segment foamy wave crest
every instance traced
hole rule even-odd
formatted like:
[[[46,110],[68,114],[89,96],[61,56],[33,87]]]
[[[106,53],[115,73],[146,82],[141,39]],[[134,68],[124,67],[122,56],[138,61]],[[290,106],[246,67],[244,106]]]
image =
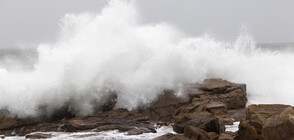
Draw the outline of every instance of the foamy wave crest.
[[[165,89],[172,89],[183,83],[194,82],[200,82],[205,78],[218,77],[237,82],[247,83],[248,87],[249,99],[250,103],[282,103],[293,104],[292,97],[292,85],[294,81],[294,55],[276,52],[267,52],[257,49],[254,42],[250,36],[244,33],[239,36],[235,43],[226,43],[218,41],[209,36],[197,37],[188,37],[167,23],[145,24],[140,23],[140,17],[136,9],[136,4],[132,1],[111,1],[100,13],[67,14],[62,20],[60,33],[56,42],[42,44],[38,46],[39,59],[32,71],[12,72],[0,68],[0,108],[4,108],[15,114],[22,116],[37,115],[39,106],[46,106],[49,112],[68,103],[71,111],[79,115],[90,114],[93,110],[93,102],[99,103],[109,94],[115,92],[119,98],[116,107],[133,109],[140,105],[147,105],[154,100]]]

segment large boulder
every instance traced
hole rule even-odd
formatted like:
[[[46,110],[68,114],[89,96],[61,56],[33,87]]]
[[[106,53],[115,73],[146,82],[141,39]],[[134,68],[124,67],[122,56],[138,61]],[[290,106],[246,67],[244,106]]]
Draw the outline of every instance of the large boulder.
[[[254,127],[259,134],[261,133],[262,128],[264,125],[266,120],[271,117],[275,115],[279,115],[282,111],[288,107],[290,106],[288,105],[270,104],[261,104],[259,105],[252,105],[248,106],[248,109],[246,113],[246,120],[248,120],[250,125],[254,126]]]
[[[197,114],[187,114],[185,115],[173,125],[173,130],[178,133],[183,133],[186,126],[190,126],[197,127],[204,130],[208,132],[214,132],[218,134],[223,133],[225,129],[223,123],[219,121],[219,119],[211,115]]]
[[[225,80],[219,79],[207,79],[201,84],[185,84],[183,87],[183,94],[189,95],[191,102],[190,104],[184,105],[177,109],[173,115],[173,118],[175,121],[181,118],[184,114],[191,113],[197,113],[207,111],[215,115],[226,115],[229,110],[236,109],[244,109],[247,101],[246,92],[246,84],[238,84],[229,82]]]
[[[189,84],[185,85],[185,89],[184,91],[188,93],[190,96],[197,97],[192,100],[195,101],[201,101],[205,100],[214,101],[219,101],[225,103],[229,110],[230,109],[237,109],[244,108],[247,102],[246,91],[246,85],[244,84],[238,84],[229,82],[225,80],[219,79],[205,79],[202,84]]]
[[[294,111],[292,107],[288,107],[279,115],[275,115],[270,118],[267,120],[266,121],[264,126],[262,130],[261,137],[265,140],[271,140],[275,139],[284,140],[293,140],[294,138]]]
[[[176,110],[177,109],[183,105],[186,104],[188,104],[190,100],[189,97],[178,97],[176,96],[174,91],[172,90],[165,90],[163,95],[159,96],[159,99],[153,103],[149,110],[150,110],[150,115],[151,119],[156,120],[165,121],[169,122],[171,120],[172,116]]]
[[[210,102],[204,106],[206,111],[207,111],[215,115],[220,115],[227,114],[227,108],[226,104],[222,102],[217,102],[214,101]]]
[[[246,121],[242,120],[239,125],[239,130],[243,130],[242,131],[238,131],[238,136],[235,137],[235,140],[257,140],[259,139],[259,135],[254,127],[249,124],[248,121]]]
[[[205,131],[199,128],[195,127],[188,125],[190,126],[186,126],[184,130],[184,136],[193,140],[209,140],[211,139],[208,133]]]
[[[239,125],[239,129],[237,133],[238,135],[234,138],[237,140],[256,140],[261,138],[261,133],[263,133],[264,137],[270,139],[268,136],[274,135],[278,136],[278,133],[274,133],[272,127],[274,126],[278,126],[278,123],[280,123],[284,121],[288,121],[287,117],[283,117],[286,115],[280,115],[281,113],[284,114],[288,114],[285,116],[292,113],[288,113],[286,112],[291,112],[292,107],[288,105],[272,104],[261,104],[259,105],[250,105],[247,110],[245,119],[241,119],[241,121]],[[283,128],[275,127],[277,129],[281,129]],[[276,131],[274,132],[278,132],[280,131]],[[281,138],[276,137],[279,139]]]

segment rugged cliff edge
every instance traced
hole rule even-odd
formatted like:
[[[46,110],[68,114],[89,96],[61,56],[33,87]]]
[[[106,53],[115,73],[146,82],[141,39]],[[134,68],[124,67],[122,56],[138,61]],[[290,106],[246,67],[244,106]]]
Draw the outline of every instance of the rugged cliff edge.
[[[116,102],[116,95],[109,96],[104,105],[97,109],[99,112],[86,116],[76,117],[63,109],[57,112],[49,118],[44,117],[36,118],[28,118],[22,119],[10,116],[8,116],[9,112],[2,111],[0,121],[0,134],[7,136],[26,136],[26,138],[50,138],[50,134],[31,133],[35,132],[97,132],[109,130],[118,130],[122,132],[127,132],[128,135],[136,135],[144,133],[156,133],[155,125],[173,125],[173,130],[179,134],[167,134],[155,139],[183,139],[206,140],[227,140],[232,139],[249,140],[262,139],[269,140],[274,138],[285,139],[291,139],[294,131],[293,119],[294,112],[292,106],[282,105],[250,105],[247,110],[245,107],[247,101],[246,92],[246,85],[233,83],[220,79],[207,79],[202,82],[204,83],[184,84],[181,90],[183,96],[178,97],[175,93],[179,91],[165,90],[159,98],[148,107],[142,107],[134,111],[130,111],[123,109],[113,109]],[[241,121],[238,133],[226,132],[224,125],[233,123],[235,121]]]

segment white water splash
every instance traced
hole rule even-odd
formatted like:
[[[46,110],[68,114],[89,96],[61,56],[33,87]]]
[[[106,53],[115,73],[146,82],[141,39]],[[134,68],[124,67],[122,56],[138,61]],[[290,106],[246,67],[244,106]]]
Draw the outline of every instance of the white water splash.
[[[40,44],[38,48],[38,60],[32,71],[11,71],[4,69],[0,69],[0,108],[6,108],[11,112],[20,116],[38,115],[37,108],[41,105],[46,106],[49,113],[53,110],[69,102],[70,110],[78,115],[90,114],[93,110],[93,102],[99,102],[112,91],[116,91],[118,98],[117,107],[133,109],[140,105],[147,105],[159,95],[163,89],[174,88],[183,83],[200,82],[206,78],[214,77],[221,78],[234,82],[247,83],[249,103],[278,103],[293,104],[292,95],[292,85],[294,81],[294,57],[293,53],[263,51],[257,48],[251,36],[243,32],[234,43],[221,42],[207,35],[200,37],[188,37],[167,23],[149,24],[143,24],[139,22],[140,17],[134,1],[116,1],[112,0],[100,13],[68,14],[63,18],[59,35],[56,42]]]
[[[92,140],[99,139],[107,140],[120,139],[125,139],[140,140],[144,139],[145,140],[150,140],[160,136],[164,135],[168,133],[177,134],[173,131],[172,126],[163,126],[156,129],[157,132],[155,133],[145,133],[138,135],[127,135],[127,132],[120,132],[117,130],[106,131],[98,132],[80,132],[76,133],[56,132],[35,132],[30,134],[43,134],[52,135],[52,137],[47,139],[48,140],[81,140],[85,139],[89,140],[94,139]],[[10,140],[25,140],[25,137],[5,137],[5,139]]]
[[[233,125],[225,125],[225,131],[230,132],[237,132],[239,130],[239,126],[240,122],[233,122]]]

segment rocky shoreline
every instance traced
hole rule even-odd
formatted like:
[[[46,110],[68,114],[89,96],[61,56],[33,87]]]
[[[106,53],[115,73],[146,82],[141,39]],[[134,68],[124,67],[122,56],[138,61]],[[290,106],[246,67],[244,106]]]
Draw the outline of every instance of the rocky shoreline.
[[[232,83],[221,79],[205,79],[202,84],[185,84],[181,90],[184,96],[180,97],[176,96],[174,90],[165,90],[158,100],[153,103],[148,107],[142,107],[136,110],[130,111],[123,109],[113,109],[116,102],[116,96],[110,96],[102,107],[98,109],[97,113],[90,115],[80,117],[76,117],[71,113],[61,109],[49,118],[44,117],[36,118],[25,118],[7,117],[8,112],[2,111],[0,115],[0,135],[9,136],[24,136],[27,138],[34,139],[48,138],[53,137],[49,134],[35,133],[32,132],[99,132],[111,130],[117,130],[121,132],[125,132],[129,135],[138,135],[144,133],[156,133],[156,126],[172,125],[173,129],[177,134],[169,133],[154,139],[160,140],[163,139],[176,139],[215,140],[272,140],[276,139],[291,140],[294,136],[294,111],[292,106],[286,105],[250,105],[246,108],[247,99],[246,88],[245,84]],[[225,125],[232,125],[235,121],[240,121],[238,132],[231,132],[225,131]]]

